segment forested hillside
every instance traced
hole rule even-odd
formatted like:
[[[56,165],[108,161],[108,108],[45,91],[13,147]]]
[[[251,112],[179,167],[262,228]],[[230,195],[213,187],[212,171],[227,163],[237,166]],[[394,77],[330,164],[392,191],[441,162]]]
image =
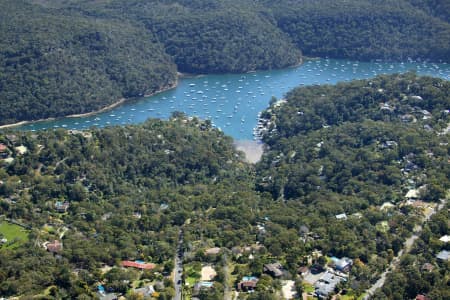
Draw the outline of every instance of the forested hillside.
[[[449,1],[443,0],[407,0],[409,1],[406,1],[430,14],[448,22],[450,21],[450,5]]]
[[[176,84],[176,68],[171,59],[165,52],[162,45],[154,41],[154,37],[150,32],[124,21],[109,19],[97,19],[81,17],[78,13],[56,11],[29,4],[24,1],[11,1],[7,0],[0,3],[0,85],[0,124],[24,120],[31,120],[89,112],[101,108],[124,98],[134,97]]]
[[[306,56],[327,56],[335,58],[349,58],[365,60],[376,59],[399,60],[405,60],[409,57],[414,58],[431,59],[448,61],[450,57],[450,26],[448,22],[432,17],[426,13],[448,15],[448,10],[445,10],[445,4],[440,5],[443,11],[434,6],[430,6],[437,9],[432,11],[418,9],[403,1],[386,0],[382,1],[329,1],[325,0],[315,1],[264,1],[271,8],[280,28],[289,35]]]
[[[286,96],[287,102],[279,107],[273,107],[262,114],[268,124],[264,136],[264,141],[271,147],[260,166],[262,170],[261,187],[271,192],[274,196],[289,199],[301,199],[310,202],[316,199],[317,194],[332,192],[359,197],[363,200],[378,204],[402,197],[404,179],[398,166],[412,161],[429,172],[423,181],[427,184],[429,193],[422,195],[431,200],[443,197],[445,189],[449,187],[450,183],[444,176],[449,172],[446,157],[448,149],[446,144],[448,137],[440,133],[447,131],[450,88],[449,82],[427,77],[418,77],[412,73],[402,75],[380,76],[370,80],[363,80],[329,86],[308,87],[295,89]],[[425,163],[427,155],[433,157],[431,166]]]
[[[175,84],[177,70],[192,73],[219,72],[243,72],[259,69],[281,68],[301,62],[301,55],[359,59],[400,59],[414,58],[449,61],[450,29],[445,1],[436,6],[431,2],[405,1],[258,1],[204,0],[188,1],[162,0],[142,1],[23,0],[17,1],[5,0],[0,3],[0,30],[2,38],[0,43],[0,124],[88,112],[108,105],[123,97],[128,98],[150,93]]]
[[[434,240],[439,234],[448,234],[448,228],[440,221],[448,205],[439,213],[437,203],[449,196],[448,100],[450,85],[447,81],[407,73],[329,86],[298,88],[288,94],[285,102],[274,103],[262,116],[266,121],[263,137],[267,147],[262,159],[257,165],[247,164],[232,145],[232,140],[206,122],[175,113],[170,121],[150,120],[141,125],[77,131],[6,132],[0,136],[0,240],[7,236],[9,240],[0,244],[0,296],[39,295],[50,298],[94,298],[99,284],[108,291],[133,297],[136,287],[150,284],[156,288],[153,298],[170,299],[174,292],[171,278],[180,230],[184,232],[180,246],[183,252],[183,281],[192,284],[183,288],[189,295],[203,265],[212,265],[218,274],[212,281],[215,288],[199,295],[199,299],[223,299],[224,288],[234,289],[242,277],[251,275],[260,277],[254,294],[241,293],[241,297],[249,299],[278,299],[281,282],[263,273],[263,265],[278,260],[286,271],[285,278],[294,280],[299,292],[306,286],[297,275],[299,267],[333,268],[332,257],[347,257],[354,261],[347,280],[337,287],[356,297],[362,294],[394,260],[406,240],[430,212],[437,212],[436,218],[424,230],[423,240]],[[445,264],[432,273],[433,282],[415,287],[414,292],[445,296]],[[430,257],[445,248],[444,244],[432,243],[426,253],[419,253],[420,247],[415,247],[411,255],[438,264]],[[137,260],[154,264],[153,269],[142,271],[122,267],[122,261]],[[404,289],[393,292],[390,285],[378,295],[411,295],[405,283]],[[392,281],[402,285],[409,274],[395,275]],[[408,256],[400,264],[412,269],[413,259]],[[57,249],[47,246],[56,239],[64,245]],[[207,249],[219,249],[220,253],[210,256]]]

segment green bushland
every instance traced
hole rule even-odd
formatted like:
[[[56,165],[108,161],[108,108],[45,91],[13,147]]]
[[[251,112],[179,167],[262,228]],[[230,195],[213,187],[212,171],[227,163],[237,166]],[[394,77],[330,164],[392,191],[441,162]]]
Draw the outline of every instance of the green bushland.
[[[132,1],[106,0],[93,1],[75,0],[66,1],[46,0],[5,0],[0,3],[0,103],[0,124],[90,112],[109,105],[122,98],[133,98],[169,87],[176,83],[177,72],[202,73],[246,72],[251,70],[280,68],[301,63],[302,55],[369,60],[375,59],[404,60],[408,58],[448,62],[450,58],[450,27],[445,2],[425,1],[351,1],[251,1],[213,0],[179,1],[172,0]]]

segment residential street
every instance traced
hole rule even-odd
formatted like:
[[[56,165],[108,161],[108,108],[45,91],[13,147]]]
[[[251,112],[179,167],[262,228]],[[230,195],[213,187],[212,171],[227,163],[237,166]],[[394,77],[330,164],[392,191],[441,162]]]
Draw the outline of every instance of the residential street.
[[[231,294],[232,292],[229,285],[229,279],[230,281],[229,275],[228,258],[226,253],[225,252],[223,257],[224,261],[224,264],[223,271],[225,275],[224,284],[224,300],[231,300]]]
[[[405,241],[403,249],[399,251],[398,255],[394,258],[387,269],[381,275],[377,282],[372,285],[367,291],[366,289],[366,296],[362,299],[366,300],[370,299],[370,296],[374,294],[376,290],[384,285],[386,278],[387,274],[396,269],[402,255],[409,253],[414,243],[419,237],[423,229],[423,226],[418,225],[415,230],[415,233]],[[441,200],[441,203],[435,208],[431,210],[425,215],[423,219],[423,223],[427,222],[436,212],[440,210],[445,206],[446,200]]]
[[[183,266],[182,262],[183,258],[183,252],[182,248],[183,238],[183,233],[181,229],[180,229],[179,233],[179,237],[177,249],[174,262],[174,267],[173,274],[175,293],[174,300],[181,300],[182,298],[182,274]]]

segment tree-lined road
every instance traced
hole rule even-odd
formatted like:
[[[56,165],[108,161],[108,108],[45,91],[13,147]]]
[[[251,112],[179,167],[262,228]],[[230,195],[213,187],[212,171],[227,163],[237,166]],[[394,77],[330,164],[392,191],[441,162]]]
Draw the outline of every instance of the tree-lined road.
[[[363,299],[368,300],[374,294],[377,289],[382,287],[386,280],[387,274],[395,270],[398,265],[400,261],[401,256],[410,252],[412,247],[414,243],[419,237],[423,229],[423,226],[419,225],[415,228],[415,233],[404,242],[404,248],[398,252],[397,256],[392,260],[389,266],[386,271],[382,273],[380,277],[366,292],[366,294]],[[431,217],[433,215],[444,207],[446,203],[446,200],[441,200],[441,203],[427,213],[425,213],[423,220],[423,224],[428,221]]]
[[[183,255],[182,247],[183,239],[183,232],[180,228],[177,249],[174,261],[174,272],[173,270],[174,276],[173,274],[175,293],[174,300],[182,300],[182,277],[183,263],[182,265]]]

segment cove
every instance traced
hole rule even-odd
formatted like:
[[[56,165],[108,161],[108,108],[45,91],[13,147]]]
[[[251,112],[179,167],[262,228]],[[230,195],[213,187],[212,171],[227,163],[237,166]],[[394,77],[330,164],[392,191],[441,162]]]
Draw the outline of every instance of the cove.
[[[167,119],[175,111],[185,112],[188,116],[196,116],[203,119],[210,119],[214,125],[236,140],[248,140],[253,139],[253,128],[257,125],[258,113],[267,107],[272,96],[280,98],[295,87],[305,85],[334,84],[338,82],[369,78],[380,74],[403,73],[411,70],[415,71],[420,75],[428,75],[450,80],[450,64],[444,63],[416,62],[362,62],[347,60],[320,59],[307,61],[298,67],[279,70],[264,71],[242,74],[208,75],[187,78],[181,78],[177,87],[173,89],[150,97],[129,101],[108,111],[85,117],[74,117],[30,123],[15,128],[19,130],[38,130],[56,128],[76,129],[81,130],[89,128],[142,123],[149,118]]]

